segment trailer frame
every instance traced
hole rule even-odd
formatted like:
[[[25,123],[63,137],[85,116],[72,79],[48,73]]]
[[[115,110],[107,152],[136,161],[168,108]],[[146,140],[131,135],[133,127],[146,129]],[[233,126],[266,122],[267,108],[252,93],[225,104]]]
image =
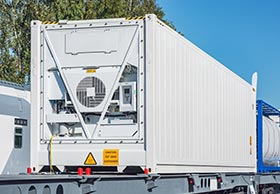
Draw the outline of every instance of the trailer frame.
[[[257,143],[257,172],[262,173],[271,172],[280,171],[280,167],[274,166],[269,166],[265,165],[262,158],[263,158],[263,121],[262,117],[265,115],[266,116],[279,116],[280,118],[280,111],[270,105],[264,101],[262,100],[257,100]]]

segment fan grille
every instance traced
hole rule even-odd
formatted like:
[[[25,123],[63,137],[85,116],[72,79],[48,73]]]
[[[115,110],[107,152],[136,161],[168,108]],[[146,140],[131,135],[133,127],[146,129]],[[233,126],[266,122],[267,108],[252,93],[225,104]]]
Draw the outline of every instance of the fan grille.
[[[95,77],[87,77],[83,79],[82,79],[78,85],[76,91],[77,98],[81,104],[85,106],[85,107],[92,108],[97,106],[102,103],[106,94],[106,89],[104,83],[99,79]],[[91,90],[90,94],[89,91],[89,90]]]

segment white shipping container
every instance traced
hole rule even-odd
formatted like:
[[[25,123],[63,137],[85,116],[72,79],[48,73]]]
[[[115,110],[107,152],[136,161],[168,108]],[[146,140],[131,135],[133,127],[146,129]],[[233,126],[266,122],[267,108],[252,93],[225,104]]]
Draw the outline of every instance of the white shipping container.
[[[117,19],[74,21],[65,21],[58,23],[42,23],[38,21],[32,21],[32,62],[31,153],[31,165],[39,170],[45,166],[55,166],[62,170],[66,167],[86,165],[117,166],[120,171],[127,166],[138,166],[150,169],[152,173],[239,172],[256,172],[256,138],[255,93],[252,86],[163,23],[151,14],[141,18],[127,19],[123,18]],[[90,163],[86,158],[91,153],[94,159]]]

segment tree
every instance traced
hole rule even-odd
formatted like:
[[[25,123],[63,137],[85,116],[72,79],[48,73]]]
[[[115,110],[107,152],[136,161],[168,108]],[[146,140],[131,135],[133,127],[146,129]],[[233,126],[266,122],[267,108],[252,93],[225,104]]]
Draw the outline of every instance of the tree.
[[[30,61],[30,21],[35,18],[42,18],[47,17],[46,11],[42,11],[47,7],[42,3],[40,3],[34,0],[30,0],[22,1],[18,0],[8,1],[4,0],[0,0],[0,24],[1,22],[0,31],[0,79],[2,79],[19,83],[29,83]]]
[[[162,8],[157,5],[155,0],[9,0],[0,0],[0,70],[0,79],[2,79],[19,83],[30,83],[30,24],[31,20],[56,21],[63,19],[72,20],[109,18],[126,17],[143,16],[148,13],[155,13],[161,20],[165,15]],[[170,26],[175,29],[171,22],[165,21]]]

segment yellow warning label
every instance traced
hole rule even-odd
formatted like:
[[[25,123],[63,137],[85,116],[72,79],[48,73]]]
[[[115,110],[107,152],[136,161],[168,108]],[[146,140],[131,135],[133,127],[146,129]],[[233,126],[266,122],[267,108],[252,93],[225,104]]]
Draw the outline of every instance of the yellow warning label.
[[[97,163],[92,153],[90,152],[87,157],[84,163],[86,165],[96,165]]]
[[[86,73],[95,73],[96,71],[96,69],[86,69]]]
[[[119,150],[117,149],[104,149],[103,152],[103,165],[111,166],[115,166],[119,165]]]

